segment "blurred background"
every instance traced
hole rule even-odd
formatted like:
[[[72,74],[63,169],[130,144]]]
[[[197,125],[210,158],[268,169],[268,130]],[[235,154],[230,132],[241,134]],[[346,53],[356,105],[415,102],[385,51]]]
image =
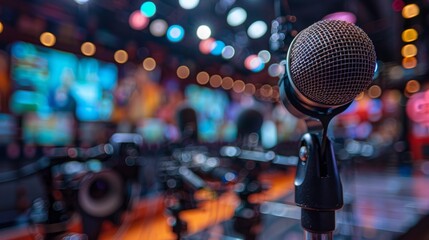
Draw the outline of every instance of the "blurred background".
[[[303,0],[155,0],[151,1],[109,0],[0,0],[0,221],[0,239],[182,239],[303,239],[299,210],[294,203],[293,180],[300,139],[307,130],[306,123],[287,112],[280,100],[278,81],[283,76],[286,52],[292,40],[301,30],[322,19],[338,19],[354,23],[365,31],[374,43],[377,55],[377,63],[372,85],[359,95],[348,109],[332,120],[329,133],[332,139],[343,183],[345,205],[337,214],[336,239],[428,239],[429,209],[429,124],[428,106],[429,0],[333,0],[325,1]]]

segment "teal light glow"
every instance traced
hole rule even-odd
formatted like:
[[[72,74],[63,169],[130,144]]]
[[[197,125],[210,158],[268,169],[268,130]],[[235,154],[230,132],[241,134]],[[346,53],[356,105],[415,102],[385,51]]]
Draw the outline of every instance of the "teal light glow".
[[[145,2],[141,5],[140,10],[142,13],[144,15],[149,18],[155,15],[157,8],[156,10],[156,6],[153,2],[149,1],[146,1],[148,2]]]
[[[183,27],[182,27],[178,25],[172,25],[168,28],[167,33],[167,37],[169,41],[174,42],[178,42],[182,40],[184,36],[185,33]]]
[[[213,47],[211,51],[211,54],[214,55],[221,55],[222,53],[223,48],[224,50],[225,44],[225,43],[219,40],[216,40],[213,45]]]

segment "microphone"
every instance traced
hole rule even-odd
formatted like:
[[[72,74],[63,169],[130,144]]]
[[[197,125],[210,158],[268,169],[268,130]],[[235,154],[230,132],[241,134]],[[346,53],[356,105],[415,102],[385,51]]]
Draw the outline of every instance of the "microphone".
[[[301,224],[305,230],[306,239],[332,239],[335,228],[335,211],[343,206],[343,193],[332,144],[327,135],[327,128],[332,118],[346,109],[352,102],[356,96],[370,85],[374,74],[376,57],[374,45],[365,32],[354,24],[338,20],[324,20],[315,23],[299,33],[289,47],[286,59],[286,72],[279,82],[280,95],[283,103],[290,113],[299,118],[305,119],[309,128],[318,127],[312,130],[322,130],[321,145],[319,137],[315,134],[307,133],[302,136],[295,179],[295,202],[301,209]],[[309,118],[317,119],[322,124],[313,125]]]
[[[304,119],[311,117],[319,119],[329,116],[329,120],[334,116],[347,108],[358,94],[368,87],[372,81],[374,73],[376,58],[374,45],[365,32],[354,24],[338,20],[324,20],[315,23],[302,31],[296,36],[289,47],[286,59],[286,72],[279,82],[281,98],[285,106],[294,116]]]

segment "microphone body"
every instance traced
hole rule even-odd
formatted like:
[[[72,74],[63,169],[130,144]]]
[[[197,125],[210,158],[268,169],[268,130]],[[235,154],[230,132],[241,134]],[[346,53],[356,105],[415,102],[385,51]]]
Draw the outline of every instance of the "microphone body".
[[[318,135],[307,133],[302,137],[295,180],[295,203],[301,207],[301,224],[312,240],[322,236],[326,239],[332,239],[332,233],[335,229],[335,211],[343,206],[343,195],[342,186],[331,142],[327,135],[327,128],[332,118],[346,109],[352,102],[356,96],[371,84],[374,73],[376,57],[372,42],[363,30],[351,23],[337,20],[326,20],[317,22],[299,33],[290,45],[286,59],[286,72],[279,82],[280,93],[283,103],[290,113],[299,118],[308,120],[310,118],[320,120],[322,131],[321,143]],[[307,121],[308,128],[311,129],[314,122]]]
[[[337,20],[325,20],[316,23],[300,32],[291,43],[287,55],[285,68],[286,72],[279,82],[282,101],[285,106],[294,116],[304,119],[309,117],[321,119],[325,116],[334,116],[343,111],[349,106],[356,96],[371,84],[374,73],[376,57],[372,42],[363,30],[351,23]]]

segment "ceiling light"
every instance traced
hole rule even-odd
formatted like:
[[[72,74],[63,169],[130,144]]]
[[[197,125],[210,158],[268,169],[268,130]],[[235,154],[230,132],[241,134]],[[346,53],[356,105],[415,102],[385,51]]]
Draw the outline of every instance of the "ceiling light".
[[[145,59],[142,64],[143,64],[143,68],[147,71],[153,71],[156,67],[156,62],[153,58],[149,57]]]
[[[197,31],[197,35],[199,39],[203,40],[208,39],[211,35],[211,29],[206,25],[202,25],[198,27]]]
[[[408,44],[404,46],[403,46],[401,50],[401,53],[403,57],[411,57],[416,56],[418,51],[417,47],[413,44]]]
[[[216,40],[213,45],[212,49],[211,50],[211,54],[216,55],[221,55],[222,53],[223,48],[224,50],[225,44],[225,43],[219,40]]]
[[[40,38],[40,42],[45,46],[50,47],[54,45],[56,41],[56,36],[49,32],[45,32],[41,34]]]
[[[81,51],[84,55],[89,56],[91,56],[95,54],[96,50],[96,48],[94,44],[90,42],[84,42],[81,46]]]
[[[408,28],[410,29],[407,29],[403,31],[401,36],[403,41],[406,42],[411,42],[417,40],[418,36],[418,32],[413,28]]]
[[[80,4],[84,4],[88,2],[90,0],[75,0],[76,3]]]
[[[157,19],[151,22],[149,29],[153,36],[160,37],[164,35],[165,34],[168,27],[168,25],[166,21],[161,19]]]
[[[192,9],[194,8],[199,4],[199,0],[179,0],[179,4],[182,8],[186,9],[190,10],[188,9]]]
[[[182,27],[178,25],[173,25],[169,27],[167,31],[167,37],[169,41],[174,42],[178,42],[182,40],[184,36],[184,31],[183,27]]]
[[[155,15],[156,11],[156,6],[153,2],[149,1],[147,2],[145,2],[141,5],[140,10],[143,15],[147,17],[151,17]]]
[[[225,46],[222,51],[222,57],[225,59],[231,59],[235,54],[235,50],[232,46],[228,45],[229,46]]]
[[[208,83],[210,78],[209,74],[207,72],[203,71],[201,72],[199,72],[196,77],[198,83],[202,85],[204,85]]]
[[[230,10],[227,16],[227,23],[231,26],[236,26],[240,25],[245,22],[245,21],[247,18],[247,13],[243,8],[237,7]]]
[[[251,38],[256,39],[262,37],[267,31],[267,25],[265,22],[261,21],[257,21],[253,23],[249,26],[249,27],[247,31],[248,36]]]
[[[409,4],[405,6],[404,7],[402,10],[402,16],[407,19],[415,17],[420,14],[420,9],[418,5],[413,3],[414,4]]]
[[[122,64],[126,62],[127,62],[128,58],[128,53],[126,51],[122,50],[119,50],[114,53],[114,58],[116,62]]]
[[[138,10],[136,10],[130,15],[129,20],[129,24],[131,27],[132,28],[136,30],[141,30],[145,28],[148,24],[149,23],[149,19]]]
[[[189,67],[185,66],[186,65],[182,65],[178,67],[176,71],[177,76],[181,79],[185,79],[190,76],[190,71]]]

